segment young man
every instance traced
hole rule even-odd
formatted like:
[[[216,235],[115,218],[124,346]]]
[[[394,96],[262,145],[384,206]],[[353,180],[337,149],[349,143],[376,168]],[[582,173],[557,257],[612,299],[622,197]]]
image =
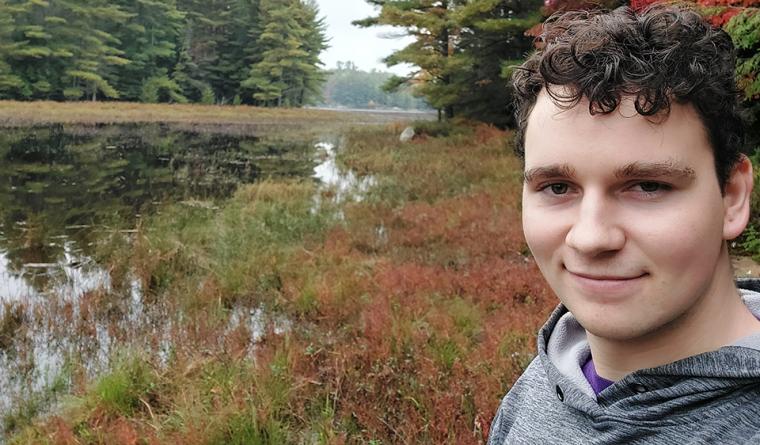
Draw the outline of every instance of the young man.
[[[725,33],[712,28],[687,7],[668,5],[637,13],[625,7],[608,13],[573,12],[554,17],[545,24],[542,47],[515,74],[514,84],[518,101],[516,149],[524,158],[523,221],[525,237],[540,270],[562,303],[538,334],[538,356],[507,394],[492,424],[489,444],[740,444],[760,442],[760,293],[736,287],[726,242],[739,235],[748,222],[753,179],[751,163],[739,150],[744,135],[738,112],[732,41]]]

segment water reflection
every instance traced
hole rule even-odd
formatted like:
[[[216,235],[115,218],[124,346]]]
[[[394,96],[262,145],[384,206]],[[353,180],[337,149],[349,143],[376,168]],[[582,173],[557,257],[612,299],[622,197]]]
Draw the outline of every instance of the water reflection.
[[[332,194],[332,199],[338,202],[349,200],[362,200],[364,196],[371,187],[375,185],[375,178],[371,176],[359,177],[353,171],[339,167],[336,160],[338,145],[332,142],[319,142],[315,146],[319,155],[322,157],[322,162],[314,168],[314,172],[313,176],[321,182],[323,189],[329,190]],[[319,206],[321,195],[318,194],[315,198],[315,206]]]
[[[65,245],[65,262],[54,265],[39,265],[34,274],[45,275],[50,287],[40,292],[4,269],[2,279],[5,289],[11,288],[16,295],[6,294],[1,297],[0,313],[1,329],[7,340],[0,349],[0,412],[9,414],[14,412],[23,402],[50,395],[46,389],[65,376],[66,363],[71,359],[84,360],[88,373],[95,373],[106,368],[116,341],[112,334],[131,332],[131,323],[138,321],[134,326],[142,326],[155,318],[148,313],[137,290],[139,286],[130,288],[126,297],[112,289],[108,273],[91,260],[71,250],[71,242]],[[104,306],[98,300],[110,294],[112,301]],[[0,263],[7,263],[7,257],[0,254]],[[9,321],[17,318],[19,323],[15,326]]]
[[[175,131],[160,125],[99,126],[96,130],[58,126],[26,129],[7,129],[0,133],[0,249],[4,254],[3,274],[13,273],[39,291],[48,286],[52,265],[69,264],[67,257],[72,251],[90,257],[94,255],[93,247],[104,230],[131,229],[138,216],[160,203],[171,201],[203,202],[228,197],[240,184],[253,182],[261,177],[310,176],[315,163],[310,141],[288,142],[248,137]],[[14,279],[10,279],[11,294],[24,287]]]
[[[30,297],[33,293],[33,289],[28,282],[24,280],[23,275],[10,270],[9,261],[5,254],[0,254],[0,296],[3,302],[14,301],[23,301]]]

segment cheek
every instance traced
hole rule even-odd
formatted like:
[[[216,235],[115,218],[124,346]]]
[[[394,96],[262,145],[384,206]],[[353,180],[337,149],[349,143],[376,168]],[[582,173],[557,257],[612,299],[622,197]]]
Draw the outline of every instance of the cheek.
[[[683,209],[675,209],[655,215],[650,215],[647,220],[631,227],[638,226],[636,238],[641,241],[640,248],[646,251],[651,258],[656,260],[660,267],[682,270],[692,267],[711,267],[722,246],[722,215],[719,209],[702,206]],[[635,221],[635,216],[631,216],[630,221]]]
[[[557,214],[550,214],[543,212],[539,208],[526,205],[523,209],[522,217],[523,231],[526,241],[536,261],[540,263],[549,259],[553,253],[559,249],[564,240],[563,227],[562,223]]]

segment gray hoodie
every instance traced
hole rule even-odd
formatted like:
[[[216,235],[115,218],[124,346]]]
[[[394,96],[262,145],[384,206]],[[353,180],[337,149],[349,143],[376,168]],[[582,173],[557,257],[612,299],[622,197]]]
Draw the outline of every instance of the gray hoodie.
[[[633,372],[596,395],[583,374],[581,367],[590,354],[585,332],[572,315],[561,304],[552,314],[538,335],[538,354],[503,400],[491,427],[489,445],[522,444],[760,444],[760,334],[744,338],[732,345],[654,368]],[[756,316],[760,317],[760,280],[740,280],[738,284],[745,303]]]

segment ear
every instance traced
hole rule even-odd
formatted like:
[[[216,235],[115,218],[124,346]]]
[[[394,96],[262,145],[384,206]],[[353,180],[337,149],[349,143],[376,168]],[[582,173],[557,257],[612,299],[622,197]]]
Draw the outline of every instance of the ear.
[[[741,155],[741,158],[733,168],[730,176],[725,186],[725,190],[723,199],[724,205],[724,213],[723,236],[724,240],[730,240],[739,236],[746,226],[749,220],[750,208],[750,202],[753,186],[753,171],[751,162],[746,155]]]

